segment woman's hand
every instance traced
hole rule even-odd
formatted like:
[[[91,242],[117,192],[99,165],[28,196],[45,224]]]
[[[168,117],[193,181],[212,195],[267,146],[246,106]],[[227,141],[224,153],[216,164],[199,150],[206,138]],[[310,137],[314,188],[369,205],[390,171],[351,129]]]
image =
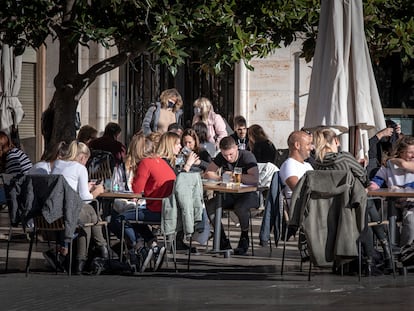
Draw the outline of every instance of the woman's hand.
[[[97,186],[96,184],[94,185],[93,186],[90,191],[94,198],[95,198],[105,191],[105,190],[102,184],[98,184]]]
[[[188,172],[191,168],[192,165],[196,164],[197,161],[199,161],[199,157],[195,152],[191,152],[188,156],[186,162],[184,166],[184,170],[186,170]]]

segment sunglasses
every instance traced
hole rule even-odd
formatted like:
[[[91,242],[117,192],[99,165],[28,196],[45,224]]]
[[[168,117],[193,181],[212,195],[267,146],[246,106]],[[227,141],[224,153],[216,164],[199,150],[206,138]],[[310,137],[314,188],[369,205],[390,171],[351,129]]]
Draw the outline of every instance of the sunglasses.
[[[312,131],[311,133],[310,131],[303,128],[302,127],[300,131],[304,132],[309,135],[312,135]]]

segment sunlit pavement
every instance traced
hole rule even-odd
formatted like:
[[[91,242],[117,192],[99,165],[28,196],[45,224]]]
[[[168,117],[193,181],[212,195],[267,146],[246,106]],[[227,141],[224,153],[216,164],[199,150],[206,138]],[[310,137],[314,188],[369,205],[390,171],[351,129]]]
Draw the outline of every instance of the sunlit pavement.
[[[255,240],[255,257],[250,255],[250,249],[247,256],[233,256],[227,258],[209,253],[204,246],[197,246],[200,254],[191,256],[190,271],[187,271],[187,255],[178,253],[178,272],[174,272],[171,254],[168,261],[159,272],[147,272],[130,275],[69,276],[48,269],[42,256],[42,251],[47,249],[47,244],[39,242],[34,251],[31,272],[27,278],[23,272],[27,254],[28,244],[24,236],[19,236],[11,246],[9,272],[3,273],[7,242],[1,239],[0,260],[0,310],[115,310],[214,310],[274,310],[276,305],[279,310],[387,310],[397,308],[401,310],[408,310],[414,302],[414,272],[405,276],[397,274],[395,279],[390,275],[375,277],[363,277],[359,283],[357,275],[333,275],[330,270],[312,268],[311,281],[308,281],[308,263],[303,264],[303,273],[299,271],[299,256],[294,239],[288,243],[287,258],[284,275],[280,274],[282,248],[273,248],[271,253],[269,247],[260,247]],[[237,246],[239,230],[232,225],[231,240],[233,246]],[[261,220],[258,216],[254,221],[255,239],[257,238]],[[7,234],[3,230],[0,234]]]

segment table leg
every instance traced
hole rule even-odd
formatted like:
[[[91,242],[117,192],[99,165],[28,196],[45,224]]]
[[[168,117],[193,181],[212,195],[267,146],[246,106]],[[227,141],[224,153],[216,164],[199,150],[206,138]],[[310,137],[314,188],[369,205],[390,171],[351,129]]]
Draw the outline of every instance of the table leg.
[[[387,213],[389,222],[390,238],[392,245],[394,245],[394,246],[398,244],[397,241],[397,227],[396,223],[397,215],[397,211],[395,207],[395,203],[394,200],[389,200],[388,202],[388,206]]]
[[[220,252],[221,229],[222,207],[222,195],[221,193],[217,193],[218,198],[218,202],[217,207],[215,213],[215,224],[213,250],[215,252]]]

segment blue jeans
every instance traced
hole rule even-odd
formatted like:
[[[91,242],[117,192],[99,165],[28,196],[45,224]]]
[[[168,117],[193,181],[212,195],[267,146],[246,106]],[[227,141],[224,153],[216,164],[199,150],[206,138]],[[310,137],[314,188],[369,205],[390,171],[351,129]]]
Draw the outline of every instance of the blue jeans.
[[[122,228],[122,220],[126,220],[125,227],[125,235],[126,237],[132,245],[135,245],[138,240],[142,238],[147,242],[153,240],[155,237],[152,232],[147,225],[143,224],[132,224],[127,221],[130,220],[135,220],[138,215],[138,220],[145,221],[152,221],[157,222],[161,221],[161,212],[152,212],[147,209],[140,208],[136,213],[136,209],[129,210],[119,214],[114,211],[112,212],[111,219],[109,226],[110,231],[114,233],[118,238],[121,238]]]

